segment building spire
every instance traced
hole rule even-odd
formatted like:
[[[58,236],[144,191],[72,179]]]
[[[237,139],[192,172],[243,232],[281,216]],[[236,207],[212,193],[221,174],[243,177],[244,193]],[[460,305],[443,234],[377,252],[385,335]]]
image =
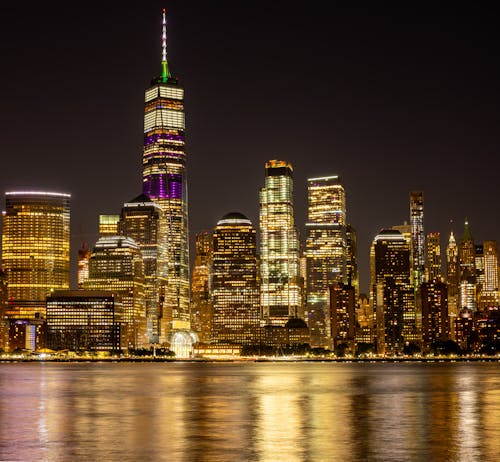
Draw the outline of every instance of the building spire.
[[[168,64],[167,57],[167,43],[166,20],[166,8],[163,8],[162,11],[162,72],[161,79],[163,83],[167,83],[168,80],[171,76]]]

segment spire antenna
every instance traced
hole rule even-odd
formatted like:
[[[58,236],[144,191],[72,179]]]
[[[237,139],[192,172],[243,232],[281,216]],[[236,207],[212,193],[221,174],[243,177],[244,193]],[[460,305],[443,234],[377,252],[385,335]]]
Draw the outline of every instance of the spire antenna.
[[[166,8],[162,8],[162,63],[162,75],[161,79],[163,83],[167,83],[168,80],[171,76],[170,71],[168,66],[167,55],[167,43],[166,12]]]

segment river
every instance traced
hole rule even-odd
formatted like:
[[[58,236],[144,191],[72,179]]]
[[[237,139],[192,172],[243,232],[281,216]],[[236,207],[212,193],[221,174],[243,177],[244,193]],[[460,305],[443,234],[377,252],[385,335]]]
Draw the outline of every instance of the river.
[[[498,461],[500,452],[500,363],[319,363],[255,362],[233,363],[41,363],[0,364],[0,460],[31,461],[273,461],[427,461]]]

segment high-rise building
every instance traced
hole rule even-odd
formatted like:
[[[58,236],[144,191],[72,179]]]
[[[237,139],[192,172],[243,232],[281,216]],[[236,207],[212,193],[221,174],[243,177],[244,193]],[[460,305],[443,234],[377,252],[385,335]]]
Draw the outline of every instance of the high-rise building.
[[[212,286],[213,308],[213,321],[212,340],[217,343],[231,343],[243,345],[259,345],[260,320],[259,285],[257,253],[256,248],[256,232],[248,218],[240,213],[233,212],[224,216],[217,224],[213,236],[213,275]]]
[[[425,245],[424,222],[424,200],[422,191],[412,191],[410,194],[410,215],[411,237],[412,266],[413,268],[413,282],[414,290],[417,291],[420,286],[424,281],[425,277]]]
[[[356,331],[356,300],[354,287],[351,284],[337,283],[330,287],[330,319],[332,346],[336,348],[343,345],[353,352],[355,343]]]
[[[437,281],[441,280],[442,276],[442,263],[441,254],[440,233],[438,232],[428,233],[426,242],[427,248],[426,276],[427,281]]]
[[[7,276],[5,272],[0,267],[0,352],[9,350],[9,321],[6,315],[7,309],[8,298],[7,283]]]
[[[450,321],[453,326],[456,318],[460,310],[459,305],[459,293],[460,271],[458,252],[458,246],[457,246],[453,231],[451,231],[448,244],[446,251],[447,263],[447,271],[448,295],[448,305],[449,315],[454,318]],[[455,331],[452,328],[452,333]]]
[[[7,276],[9,306],[6,313],[9,318],[18,319],[32,319],[45,316],[45,299],[53,290],[69,289],[70,243],[70,194],[35,191],[15,191],[6,193],[6,209],[3,219],[2,250],[2,267]]]
[[[300,309],[299,252],[299,241],[294,219],[293,194],[293,168],[289,162],[277,160],[271,160],[265,163],[265,185],[260,191],[260,247],[261,269],[261,304],[264,323],[283,325],[291,318],[298,317]]]
[[[306,246],[307,284],[306,288],[308,325],[310,330],[312,346],[329,346],[331,329],[329,325],[330,317],[328,312],[330,298],[329,287],[334,284],[347,282],[346,266],[347,252],[346,223],[346,208],[345,191],[339,176],[329,176],[308,179],[308,221],[306,225],[307,235]]]
[[[402,351],[405,344],[415,340],[416,318],[414,306],[414,293],[411,281],[410,254],[410,247],[408,242],[399,231],[384,228],[374,239],[371,249],[371,298],[376,315],[377,335],[377,352],[383,354],[395,354]]]
[[[357,234],[355,228],[351,225],[347,223],[346,230],[346,267],[347,281],[354,287],[356,298],[359,296],[359,275],[357,255]]]
[[[201,342],[209,342],[212,334],[213,314],[213,307],[211,299],[211,281],[213,258],[213,234],[207,231],[196,234],[195,241],[196,252],[195,261],[192,273],[191,292],[191,322],[192,328],[198,335]]]
[[[465,221],[464,232],[458,246],[458,258],[460,271],[459,282],[459,305],[460,309],[466,308],[472,311],[475,311],[477,306],[476,301],[476,286],[477,282],[476,273],[476,251],[473,238],[470,229],[468,221]]]
[[[122,236],[107,236],[99,239],[94,246],[89,263],[89,276],[83,287],[88,290],[111,291],[120,298],[123,308],[122,317],[123,339],[122,346],[126,348],[135,348],[144,346],[149,343],[146,327],[146,318],[144,296],[144,274],[142,253],[138,245],[130,238]]]
[[[167,56],[166,13],[163,9],[162,24],[162,43],[161,76],[152,80],[151,85],[145,92],[143,172],[143,193],[163,209],[167,245],[165,269],[167,280],[164,305],[164,311],[171,313],[172,320],[169,330],[190,329],[189,302],[189,257],[188,234],[188,209],[186,167],[184,102],[184,90],[171,72]]]
[[[158,204],[151,201],[146,195],[142,194],[123,205],[118,224],[118,234],[131,238],[138,245],[142,255],[144,268],[144,278],[145,300],[148,338],[151,343],[163,343],[167,341],[165,335],[172,320],[172,315],[163,304],[166,282],[166,256],[167,246],[166,237],[163,233],[166,228],[163,222],[165,217],[161,208]]]
[[[87,245],[85,241],[83,241],[82,246],[78,251],[78,270],[77,277],[78,287],[82,288],[85,280],[88,278],[89,270],[89,261],[91,254],[91,252]]]
[[[498,251],[497,242],[492,240],[483,242],[484,266],[484,280],[482,288],[480,301],[481,309],[484,310],[489,307],[497,307],[500,301],[499,296],[499,272]]]
[[[446,284],[436,279],[434,279],[421,285],[422,315],[422,329],[423,345],[425,349],[429,349],[435,342],[449,340],[450,336],[450,320],[448,312],[448,301],[447,296],[448,288]]]

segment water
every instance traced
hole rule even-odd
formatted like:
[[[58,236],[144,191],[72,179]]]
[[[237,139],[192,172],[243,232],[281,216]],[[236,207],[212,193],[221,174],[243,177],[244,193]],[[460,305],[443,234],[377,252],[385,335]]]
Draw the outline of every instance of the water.
[[[293,363],[47,363],[0,364],[0,460],[39,461],[325,461],[498,461],[500,452],[500,367],[498,363],[385,363],[381,364]]]

